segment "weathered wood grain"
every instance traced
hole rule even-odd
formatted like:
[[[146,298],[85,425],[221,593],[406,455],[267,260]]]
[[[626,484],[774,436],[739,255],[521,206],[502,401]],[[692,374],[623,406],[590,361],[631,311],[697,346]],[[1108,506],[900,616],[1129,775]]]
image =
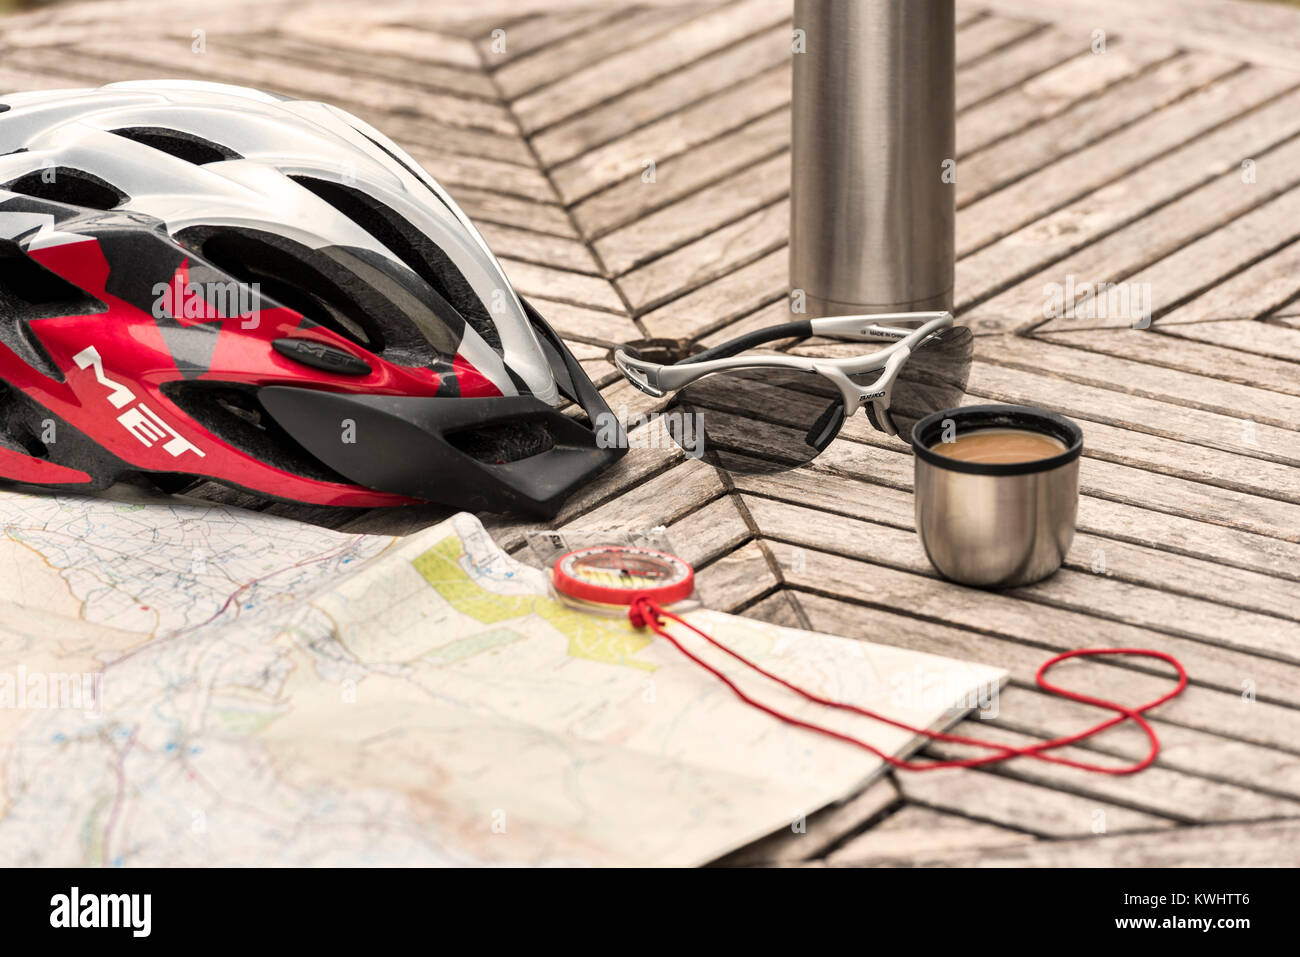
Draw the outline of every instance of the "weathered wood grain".
[[[1187,303],[1159,317],[1158,324],[1163,327],[1183,323],[1222,319],[1254,319],[1266,316],[1300,296],[1300,243],[1293,242],[1274,253],[1209,287]]]
[[[586,66],[666,33],[676,25],[698,13],[698,9],[689,7],[649,8],[630,7],[619,11],[608,11],[588,29],[578,28],[535,54],[515,59],[494,71],[493,78],[505,99],[513,100],[566,76],[581,66]],[[513,34],[526,34],[533,28],[522,22],[506,32],[507,50]],[[551,22],[553,18],[540,16],[542,23]],[[485,59],[491,62],[490,44]],[[611,20],[609,12],[617,13]]]
[[[1042,323],[1047,283],[1064,283],[1068,275],[1093,283],[1116,280],[1152,262],[1294,184],[1289,174],[1297,155],[1294,145],[1286,142],[1300,127],[1300,94],[1290,94],[1186,145],[957,261],[957,305],[978,328],[1011,330]],[[1268,178],[1251,190],[1244,189],[1240,177],[1241,155],[1268,156]],[[1008,290],[971,311],[971,307],[1001,289]],[[1063,259],[1049,271],[1043,268]]]
[[[1151,311],[1158,319],[1178,304],[1210,288],[1239,269],[1294,241],[1300,234],[1300,192],[1291,190],[1254,208],[1157,262],[1126,278],[1124,282],[1145,286],[1150,289]],[[1043,324],[1044,331],[1059,331],[1063,328],[1109,328],[1132,324],[1132,318],[1107,315],[1090,318],[1057,318]]]
[[[685,153],[656,162],[654,183],[648,183],[639,174],[623,180],[580,202],[570,210],[574,219],[589,239],[596,240],[615,229],[634,223],[639,216],[656,211],[712,183],[787,149],[791,138],[789,117],[785,109],[778,109]]]
[[[1177,42],[1287,69],[1297,69],[1297,52],[1300,48],[1300,16],[1286,5],[1243,3],[1232,0],[1144,0],[1141,4],[1126,0],[1057,0],[1048,8],[1036,0],[991,0],[987,7],[1004,15],[1037,16],[1049,15],[1062,25],[1085,31],[1096,29],[1099,24],[1120,24],[1126,35]]]
[[[617,279],[616,283],[634,310],[643,312],[703,285],[767,254],[786,246],[790,212],[789,203],[783,198],[673,251]]]
[[[1147,361],[1112,353],[1086,353],[1059,343],[1013,336],[1000,336],[979,339],[976,355],[987,362],[1047,375],[1063,380],[1098,386],[1125,393],[1234,416],[1242,410],[1252,410],[1252,421],[1265,422],[1294,431],[1300,428],[1300,397],[1181,370],[1167,369]],[[1122,336],[1125,343],[1140,342],[1160,349],[1161,339],[1141,330],[1131,330]],[[1291,389],[1300,389],[1300,382],[1293,375]]]
[[[502,257],[501,264],[515,289],[526,297],[533,296],[609,312],[621,316],[626,314],[624,305],[613,286],[605,278]]]
[[[1252,553],[1234,549],[1230,531],[1200,525],[1206,558],[1169,550],[1182,541],[1172,535],[1154,542],[1125,540],[1119,533],[1144,536],[1148,529],[1137,520],[1149,517],[1157,527],[1163,518],[1137,506],[1126,506],[1084,495],[1080,508],[1080,523],[1065,567],[1236,607],[1300,621],[1300,581],[1226,563]],[[886,460],[849,443],[825,452],[815,468],[764,476],[736,477],[738,488],[821,510],[836,528],[842,515],[909,530],[913,529],[914,503],[911,495],[910,464],[897,471],[883,470],[876,464]],[[1188,538],[1198,530],[1196,522],[1185,522],[1191,528],[1183,534]]]
[[[617,155],[654,155],[659,163],[668,159],[669,143],[699,143],[715,129],[709,118],[731,116],[732,126],[769,104],[773,108],[789,104],[790,91],[788,82],[783,88],[771,82],[769,72],[788,77],[788,62],[791,55],[791,26],[785,22],[705,58],[697,63],[622,94],[608,102],[539,133],[531,140],[544,164],[555,169],[560,188],[568,195],[584,195],[609,184],[609,171],[617,168]],[[593,152],[601,153],[589,160],[573,162],[577,156]]]
[[[1265,819],[1296,815],[1300,808],[1300,801],[1264,794],[1256,790],[1175,771],[1154,764],[1139,776],[1090,774],[1048,762],[1020,759],[998,765],[995,774],[1072,792],[1186,822],[1207,823],[1217,821]],[[969,719],[956,726],[953,733],[980,737],[996,744],[1025,748],[1047,738],[1023,734]],[[1076,745],[1053,750],[1054,756],[1114,768],[1140,757],[1143,752],[1127,755],[1118,762]],[[971,756],[972,748],[936,741],[926,750],[935,757],[953,759]],[[1108,832],[1113,829],[1109,820],[1105,821]]]
[[[1012,686],[1001,690],[1016,705],[1004,707],[1000,696],[995,721],[1014,727],[1026,727],[1048,737],[1085,728],[1104,717],[1096,709],[1077,707],[1055,696],[1038,701],[1034,675],[1053,651],[1076,647],[1109,647],[1104,641],[1086,632],[1073,643],[1062,642],[1059,648],[990,634],[976,634],[960,627],[912,617],[892,609],[861,605],[812,593],[798,593],[794,599],[813,628],[964,660],[995,664],[1010,671]],[[1252,710],[1262,702],[1208,689],[1193,688],[1190,699],[1179,697],[1150,716],[1162,736],[1180,747],[1167,756],[1166,764],[1194,773],[1264,788],[1282,766],[1287,769],[1276,793],[1295,798],[1294,748],[1295,709],[1268,703],[1258,714]],[[1105,699],[1139,703],[1161,695],[1170,687],[1170,678],[1102,659],[1062,663],[1057,676],[1067,687]],[[1116,729],[1092,742],[1102,752],[1143,755],[1145,739],[1136,729]],[[1246,760],[1241,766],[1223,764],[1199,750],[1206,742]],[[1191,754],[1185,746],[1189,739],[1199,742]]]
[[[788,579],[809,588],[870,600],[870,588],[846,586],[841,577],[867,572],[857,561],[881,566],[870,585],[897,590],[899,597],[923,590],[934,597],[927,607],[943,601],[968,608],[949,610],[946,617],[975,623],[975,608],[983,615],[988,628],[1001,619],[1037,618],[1040,630],[1084,627],[1084,619],[1092,617],[1092,630],[1110,635],[1113,623],[1147,632],[1127,632],[1123,637],[1187,651],[1188,656],[1200,656],[1202,649],[1160,637],[1183,638],[1244,653],[1233,658],[1235,674],[1225,687],[1236,688],[1255,668],[1251,655],[1262,653],[1300,665],[1296,647],[1300,626],[1295,621],[1226,607],[1207,600],[1068,569],[1034,585],[1002,591],[993,596],[938,581],[915,535],[901,529],[875,526],[859,520],[825,515],[812,509],[747,496],[746,505],[765,537],[800,546],[797,552],[772,547],[774,556],[790,555]],[[1224,655],[1211,654],[1215,674],[1229,673]],[[818,575],[832,576],[821,588],[815,583]]]
[[[577,240],[566,240],[517,227],[488,223],[478,227],[484,238],[498,256],[595,276],[603,276],[603,271],[587,245]]]
[[[1238,63],[1223,58],[1192,53],[1178,56],[1150,71],[1140,73],[1115,84],[1096,97],[1084,100],[1065,112],[966,160],[959,170],[957,186],[958,207],[965,207],[998,188],[1075,151],[1082,149],[1238,70]]]
[[[1296,84],[1297,76],[1285,72],[1251,68],[1228,77],[1110,135],[1063,155],[1043,168],[971,203],[957,223],[956,250],[961,257],[990,243],[1159,156],[1163,152],[1187,142],[1244,111],[1282,93]],[[976,155],[976,162],[988,163],[996,150]],[[958,173],[958,182],[969,179]]]
[[[1250,320],[1229,320],[1191,324],[1171,324],[1158,329],[1163,334],[1213,345],[1225,350],[1230,349],[1260,355],[1300,362],[1300,329],[1272,323],[1263,323]]]
[[[955,91],[956,109],[961,111],[1006,91],[1058,65],[1065,59],[1087,50],[1089,37],[1069,34],[1049,28],[1032,31],[999,51],[995,56],[987,56],[974,62],[963,58],[960,46],[958,52],[958,66],[965,66]]]
[[[957,30],[956,36],[959,47],[955,58],[958,66],[971,64],[1038,32],[1043,29],[1042,24],[1034,19],[984,16]]]
[[[1011,828],[1042,838],[1080,837],[1091,834],[1097,822],[1104,821],[1109,833],[1157,830],[1167,832],[1174,822],[1165,818],[1115,805],[1106,801],[1017,780],[988,772],[944,769],[932,772],[899,775],[895,780],[905,799],[920,805]]]
[[[707,143],[775,110],[788,106],[790,94],[790,66],[782,64],[759,75],[743,86],[734,88],[658,120],[606,145],[600,146],[550,170],[551,179],[566,202],[575,203],[628,178],[644,179],[649,173],[648,162],[656,164],[654,175],[658,178],[657,166],[697,146]]]
[[[530,134],[683,66],[787,18],[789,8],[778,0],[742,0],[737,3],[697,16],[670,33],[568,73],[562,78],[535,92],[516,99],[512,105],[520,124]]]
[[[1300,371],[1293,362],[1282,361],[1234,348],[1222,348],[1188,338],[1159,334],[1168,330],[1162,328],[1138,334],[1128,329],[1035,335],[1035,340],[1052,342],[1072,348],[1138,361],[1145,367],[1155,366],[1187,373],[1199,377],[1206,376],[1291,396],[1300,396]],[[1263,322],[1238,328],[1236,339],[1267,339],[1274,327]]]
[[[651,336],[666,338],[692,338],[702,336],[775,301],[785,299],[788,268],[788,252],[783,247],[706,285],[642,316],[644,327]]]
[[[1036,840],[1032,835],[997,825],[978,822],[953,814],[913,805],[904,807],[874,826],[842,844],[825,857],[827,864],[855,866],[886,860],[893,860],[902,863],[919,858],[938,856],[1032,843]]]
[[[806,861],[820,856],[846,836],[899,803],[899,794],[891,779],[882,777],[856,795],[841,803],[820,810],[799,821],[793,821],[790,826],[721,859],[716,863],[721,866],[771,866]]]
[[[597,240],[594,247],[614,275],[624,274],[639,264],[672,250],[678,253],[665,264],[659,262],[620,283],[635,306],[649,304],[713,276],[725,274],[738,258],[726,253],[739,244],[744,251],[783,245],[788,235],[789,206],[777,202],[789,193],[790,154],[784,151],[741,172],[719,184],[700,191]],[[693,258],[700,273],[682,275],[685,258]],[[754,210],[762,211],[762,219],[751,221],[745,218]],[[685,245],[702,236],[692,248]]]
[[[1293,867],[1296,861],[1295,846],[1300,839],[1300,822],[1280,821],[1276,822],[1179,828],[1176,839],[1161,831],[1137,834],[1111,833],[1104,837],[1026,844],[1015,847],[989,848],[918,856],[907,861],[916,866],[989,867],[1173,867],[1192,865],[1234,867]],[[881,864],[888,866],[896,862],[886,859]]]
[[[1105,53],[1079,52],[1040,74],[957,114],[956,137],[959,160],[1006,137],[1047,121],[1073,107],[1086,103],[1111,85],[1138,75],[1152,66],[1173,57],[1177,51],[1172,45],[1150,42],[1130,44],[1118,38],[1109,41]],[[1051,30],[1050,37],[1065,36]]]
[[[696,578],[698,596],[706,607],[729,611],[737,611],[779,586],[780,581],[774,572],[764,550],[758,542],[750,542],[698,572]]]
[[[557,12],[535,13],[502,25],[507,31],[502,44],[491,33],[479,37],[475,42],[481,61],[489,71],[498,72],[504,65],[513,63],[522,57],[560,43],[578,35],[591,35],[593,27],[621,17],[626,12],[616,7],[593,6],[589,9],[578,9],[573,12]]]

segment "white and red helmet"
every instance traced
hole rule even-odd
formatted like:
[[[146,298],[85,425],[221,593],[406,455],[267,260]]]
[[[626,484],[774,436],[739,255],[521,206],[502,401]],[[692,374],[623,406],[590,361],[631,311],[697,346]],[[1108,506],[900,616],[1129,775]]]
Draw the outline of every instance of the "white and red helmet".
[[[430,501],[479,510],[554,513],[566,493],[621,455],[623,441],[597,443],[596,420],[610,411],[559,337],[515,291],[474,226],[433,178],[390,139],[335,107],[220,84],[160,81],[120,83],[96,89],[0,95],[0,381],[0,478],[71,488],[101,488],[131,473],[146,473],[168,488],[202,477],[293,502],[364,506]],[[579,404],[588,421],[557,410],[568,400]]]

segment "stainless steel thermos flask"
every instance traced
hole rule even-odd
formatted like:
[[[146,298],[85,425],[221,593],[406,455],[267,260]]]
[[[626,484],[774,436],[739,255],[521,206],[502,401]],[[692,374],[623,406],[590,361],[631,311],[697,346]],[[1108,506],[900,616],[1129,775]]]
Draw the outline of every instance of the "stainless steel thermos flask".
[[[954,0],[796,0],[794,21],[790,281],[792,290],[803,292],[809,315],[951,309],[954,278],[955,78]]]

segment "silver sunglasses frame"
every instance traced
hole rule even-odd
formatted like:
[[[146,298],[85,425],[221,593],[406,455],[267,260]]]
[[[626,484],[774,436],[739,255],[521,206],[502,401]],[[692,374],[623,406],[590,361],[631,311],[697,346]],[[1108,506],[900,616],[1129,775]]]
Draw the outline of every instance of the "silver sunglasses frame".
[[[899,372],[915,347],[937,331],[954,326],[952,314],[945,311],[863,315],[816,318],[808,322],[811,335],[855,341],[892,341],[889,346],[864,356],[836,359],[786,355],[737,355],[702,361],[667,364],[652,363],[631,356],[622,348],[615,350],[614,359],[617,368],[633,386],[654,397],[662,397],[712,373],[751,368],[775,368],[819,374],[832,382],[843,396],[846,419],[870,402],[875,406],[874,425],[890,436],[898,434],[892,419],[888,414],[893,385]],[[867,387],[854,382],[850,377],[879,370],[882,374]],[[920,323],[911,329],[888,326],[889,322]]]

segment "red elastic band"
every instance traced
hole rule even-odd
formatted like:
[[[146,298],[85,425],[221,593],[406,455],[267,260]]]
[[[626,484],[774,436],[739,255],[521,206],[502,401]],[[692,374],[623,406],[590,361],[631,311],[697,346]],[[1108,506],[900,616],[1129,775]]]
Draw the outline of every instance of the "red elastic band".
[[[1143,714],[1181,694],[1188,682],[1186,671],[1178,660],[1165,652],[1129,648],[1083,649],[1059,653],[1041,665],[1034,678],[1041,689],[1051,694],[1116,712],[1116,716],[1078,733],[1022,747],[1013,747],[983,740],[916,727],[857,706],[828,699],[808,691],[768,671],[657,604],[645,596],[634,598],[629,609],[629,619],[635,628],[648,627],[692,661],[713,674],[747,704],[787,724],[840,740],[866,750],[900,770],[923,771],[957,767],[975,767],[1024,756],[1097,773],[1120,775],[1136,773],[1151,765],[1160,751],[1159,739]],[[944,760],[922,763],[900,759],[850,735],[790,716],[747,695],[726,675],[688,650],[662,626],[663,618],[678,623],[742,664],[813,703],[851,712],[933,740],[990,749],[998,753],[975,758]],[[1158,658],[1174,666],[1179,678],[1176,688],[1136,709],[1058,687],[1046,681],[1045,675],[1054,665],[1069,658],[1101,655],[1125,655]],[[1152,745],[1146,757],[1131,765],[1115,768],[1077,761],[1044,752],[1077,743],[1127,720],[1132,720],[1143,730]]]

